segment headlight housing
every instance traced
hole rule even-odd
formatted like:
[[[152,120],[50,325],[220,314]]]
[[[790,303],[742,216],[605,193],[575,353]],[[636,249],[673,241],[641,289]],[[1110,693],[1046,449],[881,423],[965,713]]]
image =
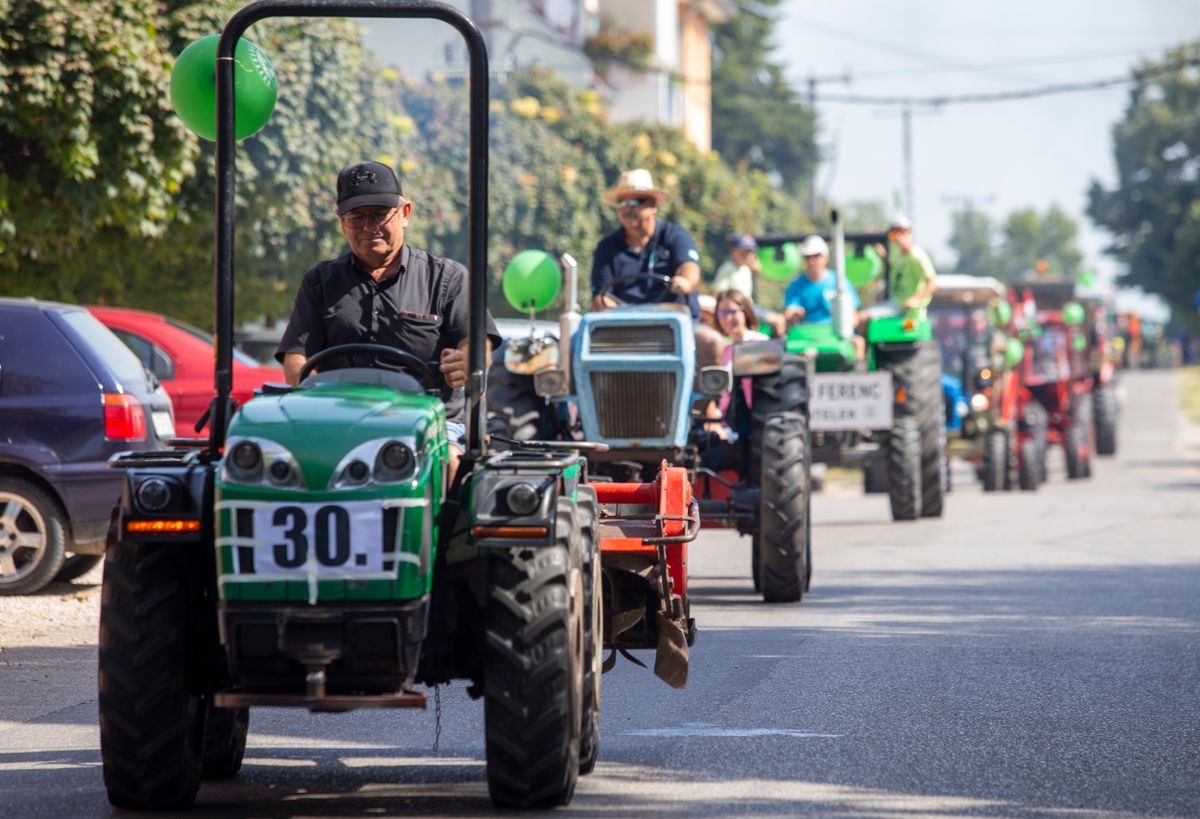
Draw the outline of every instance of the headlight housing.
[[[419,473],[421,458],[415,439],[407,436],[373,439],[359,445],[344,456],[335,468],[329,485],[329,489],[353,489],[372,485],[404,483],[415,479]]]
[[[256,437],[231,438],[227,443],[221,466],[221,481],[229,483],[263,485],[286,489],[306,489],[305,483],[298,463],[290,451],[276,442]]]

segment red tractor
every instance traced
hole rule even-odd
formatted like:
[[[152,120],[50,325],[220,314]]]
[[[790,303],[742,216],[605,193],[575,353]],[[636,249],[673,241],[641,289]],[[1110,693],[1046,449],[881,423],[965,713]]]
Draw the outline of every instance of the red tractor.
[[[1026,282],[1013,285],[1018,298],[1018,310],[1025,322],[1021,332],[1025,345],[1025,354],[1021,367],[1021,384],[1018,398],[1020,423],[1017,449],[1019,482],[1022,489],[1032,490],[1046,478],[1046,450],[1051,445],[1063,446],[1068,479],[1089,478],[1095,449],[1093,435],[1094,406],[1092,373],[1088,365],[1088,340],[1084,331],[1085,309],[1074,299],[1074,284],[1069,282]]]

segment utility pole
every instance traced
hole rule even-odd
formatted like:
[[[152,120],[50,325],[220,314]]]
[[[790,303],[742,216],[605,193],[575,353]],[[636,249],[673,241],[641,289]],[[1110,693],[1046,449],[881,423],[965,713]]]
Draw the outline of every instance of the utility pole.
[[[811,110],[816,111],[817,91],[818,84],[834,82],[849,84],[853,81],[848,70],[841,74],[831,75],[819,75],[810,74],[807,79],[807,103]],[[816,176],[814,168],[814,175],[809,187],[808,208],[809,213],[815,216],[817,211],[816,190]]]
[[[902,110],[902,147],[905,194],[905,208],[907,217],[911,222],[915,222],[915,204],[913,188],[913,176],[911,120],[912,114],[911,107],[907,105]]]

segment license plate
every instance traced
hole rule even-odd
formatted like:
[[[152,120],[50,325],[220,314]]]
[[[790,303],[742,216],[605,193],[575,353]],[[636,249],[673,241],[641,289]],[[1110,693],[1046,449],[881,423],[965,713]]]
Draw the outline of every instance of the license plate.
[[[231,537],[221,539],[233,547],[235,573],[247,579],[298,579],[316,577],[330,579],[394,574],[397,549],[389,548],[386,554],[382,503],[378,501],[352,501],[333,504],[320,502],[255,504],[232,501],[221,506],[230,510]]]
[[[817,431],[886,429],[891,428],[894,398],[891,372],[852,374],[823,373],[814,375],[810,404],[810,429]]]
[[[172,416],[169,411],[161,410],[152,410],[151,417],[153,427],[158,438],[162,439],[174,437],[175,433],[175,428]]]

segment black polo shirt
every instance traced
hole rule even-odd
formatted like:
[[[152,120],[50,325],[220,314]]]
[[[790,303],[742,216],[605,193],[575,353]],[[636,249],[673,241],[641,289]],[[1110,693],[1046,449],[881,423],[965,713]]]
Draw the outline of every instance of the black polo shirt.
[[[275,356],[282,364],[285,353],[299,353],[309,357],[328,347],[353,343],[377,343],[398,348],[427,362],[437,362],[443,349],[454,348],[468,336],[468,272],[460,263],[405,244],[402,248],[398,273],[377,283],[350,252],[319,263],[305,273],[296,296],[294,309]],[[441,382],[448,420],[465,421],[465,398],[463,388],[451,389]],[[373,366],[374,356],[353,356],[341,366]],[[494,347],[500,346],[501,339],[489,312],[486,331]],[[442,380],[435,363],[430,364],[436,379]]]
[[[595,250],[591,276],[594,297],[607,282],[622,276],[640,274],[654,274],[672,277],[685,262],[699,262],[700,256],[691,234],[680,225],[657,219],[655,232],[645,247],[640,252],[627,247],[622,228],[602,238]],[[688,295],[667,293],[667,284],[648,280],[640,280],[627,285],[620,285],[613,290],[614,296],[633,304],[671,302],[689,305],[694,320],[700,317],[699,303],[695,292]]]

